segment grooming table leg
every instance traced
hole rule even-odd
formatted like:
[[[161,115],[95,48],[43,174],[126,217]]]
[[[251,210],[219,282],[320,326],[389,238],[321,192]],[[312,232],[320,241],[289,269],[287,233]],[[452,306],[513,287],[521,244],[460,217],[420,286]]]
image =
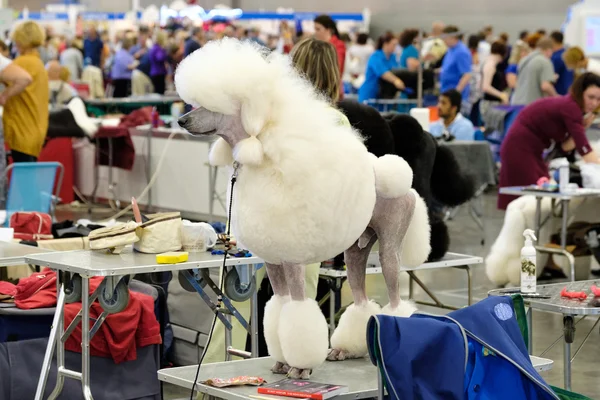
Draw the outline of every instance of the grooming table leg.
[[[330,335],[332,335],[335,330],[336,326],[335,319],[336,315],[335,311],[336,297],[336,293],[334,289],[330,287],[329,306],[329,323]]]
[[[83,393],[85,400],[93,400],[93,398],[90,387],[90,307],[89,284],[89,277],[82,277],[82,356],[82,365],[81,380]]]
[[[526,313],[527,322],[528,328],[528,342],[529,354],[533,356],[533,332],[532,334],[533,328],[533,308],[529,307]]]
[[[219,301],[225,305],[225,309],[216,308],[221,314],[224,312],[229,313],[235,317],[242,326],[251,334],[251,330],[249,324],[239,312],[233,305],[230,300],[221,290],[211,278],[207,269],[201,269],[200,273],[207,286],[210,287],[217,296]],[[232,329],[231,324],[230,324],[228,329]]]
[[[258,341],[259,336],[258,333],[258,299],[257,295],[258,289],[255,289],[252,295],[250,304],[251,308],[250,323],[251,333],[250,331],[251,345],[251,354],[253,358],[257,358],[259,356]],[[254,265],[248,265],[249,271],[251,277],[255,275]]]
[[[55,348],[62,346],[61,337],[62,335],[64,311],[65,299],[65,294],[63,289],[63,285],[58,278],[57,281],[57,291],[58,295],[56,309],[48,342],[38,383],[34,400],[42,400],[46,386]],[[58,388],[58,394],[62,389],[62,385],[65,379],[58,376],[57,380],[57,384],[54,390],[55,392]],[[64,366],[64,356],[63,359],[63,363],[60,364],[61,358],[57,355],[57,366],[59,367]]]
[[[569,315],[565,315],[563,319],[565,337],[564,340],[563,368],[564,372],[564,389],[570,391],[571,389],[571,345],[573,341],[575,328],[574,327],[574,322],[573,317]]]
[[[413,271],[407,271],[410,277],[416,282],[418,286],[422,288],[426,293],[433,301],[433,303],[421,301],[415,301],[415,303],[423,305],[431,306],[443,309],[457,310],[457,307],[447,305],[441,302],[429,288],[418,278],[416,276]]]
[[[536,237],[540,238],[540,232],[542,224],[541,217],[541,206],[542,198],[540,197],[536,197],[536,202],[535,223],[535,233]]]

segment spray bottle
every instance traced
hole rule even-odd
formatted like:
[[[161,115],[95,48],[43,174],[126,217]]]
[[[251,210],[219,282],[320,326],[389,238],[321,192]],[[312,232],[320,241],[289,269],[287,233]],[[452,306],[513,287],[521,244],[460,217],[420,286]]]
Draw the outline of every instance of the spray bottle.
[[[525,238],[525,244],[521,251],[521,293],[536,293],[536,251],[533,245],[533,241],[538,239],[535,236],[534,231],[530,229],[526,229],[523,234]]]

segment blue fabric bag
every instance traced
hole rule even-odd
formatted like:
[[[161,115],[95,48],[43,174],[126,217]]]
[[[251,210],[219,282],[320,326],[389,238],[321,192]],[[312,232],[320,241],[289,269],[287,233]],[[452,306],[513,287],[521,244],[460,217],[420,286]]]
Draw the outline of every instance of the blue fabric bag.
[[[531,362],[513,308],[512,299],[508,297],[490,297],[474,305],[443,316],[416,314],[409,318],[403,318],[380,315],[371,318],[366,332],[371,361],[379,367],[389,397],[393,400],[443,399],[454,400],[505,400],[537,399],[544,400],[559,398],[537,372]]]

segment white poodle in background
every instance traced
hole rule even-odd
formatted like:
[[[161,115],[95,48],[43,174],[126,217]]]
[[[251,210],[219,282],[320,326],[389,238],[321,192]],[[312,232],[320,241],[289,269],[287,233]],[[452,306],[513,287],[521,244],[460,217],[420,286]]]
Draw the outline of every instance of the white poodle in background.
[[[381,312],[379,306],[367,299],[365,288],[365,270],[367,258],[375,241],[379,239],[381,263],[391,302],[382,312],[402,316],[410,316],[416,309],[399,298],[399,265],[417,266],[425,261],[430,251],[427,212],[424,202],[411,188],[412,170],[402,158],[390,155],[378,158],[368,153],[358,133],[351,128],[339,125],[339,116],[291,66],[287,57],[275,54],[269,55],[252,43],[223,39],[208,44],[185,59],[178,68],[175,77],[177,90],[182,99],[198,108],[180,118],[179,123],[193,135],[219,135],[208,158],[213,165],[237,165],[238,176],[233,191],[231,226],[237,241],[263,259],[275,294],[265,307],[264,332],[270,355],[277,361],[272,371],[296,378],[308,378],[312,370],[325,361],[366,356],[366,324],[370,316]],[[332,258],[346,249],[347,276],[355,302],[343,315],[329,345],[327,323],[316,302],[304,295],[304,265]]]

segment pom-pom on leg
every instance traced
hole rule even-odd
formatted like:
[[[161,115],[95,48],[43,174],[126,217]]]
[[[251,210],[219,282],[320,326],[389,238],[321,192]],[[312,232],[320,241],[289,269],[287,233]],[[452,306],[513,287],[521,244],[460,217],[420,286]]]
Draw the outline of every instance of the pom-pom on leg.
[[[288,375],[293,378],[307,379],[311,370],[319,366],[325,361],[328,351],[328,325],[316,301],[309,299],[301,301],[292,300],[284,304],[281,310],[278,333],[283,356],[290,368]]]
[[[332,350],[330,350],[327,360],[331,361],[339,361],[352,358],[360,358],[366,356],[368,352],[367,343],[365,334],[368,321],[371,316],[380,313],[380,306],[374,302],[370,301],[360,306],[353,304],[348,307],[341,317],[338,326],[334,332],[331,339]]]
[[[275,295],[265,304],[263,323],[265,342],[266,342],[269,354],[277,363],[273,368],[273,373],[287,373],[287,369],[285,367],[286,361],[282,351],[278,333],[282,307],[291,300],[289,296],[281,296]]]
[[[417,311],[417,309],[413,302],[409,301],[401,301],[397,308],[392,309],[391,305],[389,304],[383,307],[381,314],[399,317],[410,317],[413,313]]]

